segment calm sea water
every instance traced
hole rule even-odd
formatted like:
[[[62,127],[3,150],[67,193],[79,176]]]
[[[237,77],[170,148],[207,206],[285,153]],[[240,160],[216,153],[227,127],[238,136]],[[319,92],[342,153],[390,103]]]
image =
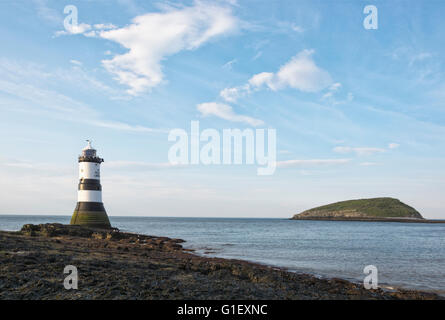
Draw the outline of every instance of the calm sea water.
[[[374,265],[378,268],[379,284],[389,286],[422,289],[445,294],[445,224],[430,224],[326,221],[296,221],[281,219],[188,218],[148,217],[110,217],[112,225],[122,230],[144,234],[186,239],[185,247],[192,248],[202,255],[241,259],[287,268],[291,271],[309,273],[324,277],[339,277],[355,281],[364,281],[363,268],[368,265]],[[0,230],[19,230],[24,223],[34,224],[52,222],[69,223],[70,216],[46,216],[0,215]]]

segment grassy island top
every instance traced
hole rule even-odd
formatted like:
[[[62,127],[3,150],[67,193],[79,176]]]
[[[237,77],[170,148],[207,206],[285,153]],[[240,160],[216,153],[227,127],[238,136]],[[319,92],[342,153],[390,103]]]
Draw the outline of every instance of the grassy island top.
[[[387,218],[415,218],[424,219],[418,211],[397,199],[386,197],[378,198],[365,199],[342,201],[318,207],[305,211],[293,217],[300,217],[335,216],[339,217],[343,216],[348,217],[359,216],[364,217]]]

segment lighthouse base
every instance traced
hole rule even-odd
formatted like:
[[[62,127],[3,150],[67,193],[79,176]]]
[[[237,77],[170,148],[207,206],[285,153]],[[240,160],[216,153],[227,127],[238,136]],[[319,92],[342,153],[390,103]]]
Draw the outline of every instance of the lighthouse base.
[[[73,225],[80,225],[99,228],[111,228],[111,225],[103,204],[102,202],[78,202],[74,211],[70,224]]]

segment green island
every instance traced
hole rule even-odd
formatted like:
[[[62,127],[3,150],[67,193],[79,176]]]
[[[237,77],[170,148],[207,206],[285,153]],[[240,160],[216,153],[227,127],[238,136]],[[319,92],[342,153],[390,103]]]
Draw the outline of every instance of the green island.
[[[442,223],[445,221],[424,219],[420,213],[415,209],[397,199],[386,197],[379,198],[363,199],[342,201],[310,209],[295,215],[290,219],[295,220],[325,220],[356,221],[368,221],[411,222]]]

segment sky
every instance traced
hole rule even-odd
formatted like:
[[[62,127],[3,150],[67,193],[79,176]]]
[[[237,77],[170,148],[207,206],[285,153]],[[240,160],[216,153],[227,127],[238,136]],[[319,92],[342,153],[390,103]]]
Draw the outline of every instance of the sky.
[[[120,0],[74,1],[19,0],[0,2],[0,214],[30,214],[71,215],[77,200],[78,168],[77,158],[89,138],[104,160],[101,170],[104,206],[110,216],[243,217],[287,218],[306,209],[342,200],[377,197],[394,197],[414,207],[426,218],[445,219],[445,85],[444,2],[396,0],[306,1],[150,1]],[[171,165],[167,154],[174,143],[167,138],[172,129],[191,130],[191,121],[199,121],[200,129],[275,129],[277,167],[273,175],[257,175],[257,165]],[[374,5],[377,10],[377,29],[366,29],[364,7]]]

